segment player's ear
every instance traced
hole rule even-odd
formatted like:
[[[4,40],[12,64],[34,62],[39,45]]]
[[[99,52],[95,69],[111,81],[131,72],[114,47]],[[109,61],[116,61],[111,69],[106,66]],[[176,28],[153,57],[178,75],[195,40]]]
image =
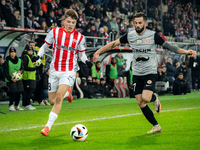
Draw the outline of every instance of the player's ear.
[[[148,22],[146,20],[145,25],[146,27],[148,23]]]

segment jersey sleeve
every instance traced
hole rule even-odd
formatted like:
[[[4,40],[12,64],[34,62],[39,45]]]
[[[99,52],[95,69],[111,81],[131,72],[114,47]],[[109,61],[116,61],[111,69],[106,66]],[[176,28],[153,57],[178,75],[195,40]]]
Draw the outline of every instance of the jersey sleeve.
[[[154,35],[155,44],[157,44],[161,46],[162,46],[162,44],[166,41],[162,39],[164,38],[160,37],[156,32]]]
[[[55,29],[52,29],[47,35],[45,39],[45,43],[49,45],[51,45],[53,43],[54,39],[53,30]]]
[[[82,35],[83,36],[79,44],[78,43],[78,48],[79,52],[84,52],[86,50],[85,45],[85,37]]]
[[[125,43],[123,44],[128,43],[127,34],[126,32],[119,40],[120,40],[120,43]]]

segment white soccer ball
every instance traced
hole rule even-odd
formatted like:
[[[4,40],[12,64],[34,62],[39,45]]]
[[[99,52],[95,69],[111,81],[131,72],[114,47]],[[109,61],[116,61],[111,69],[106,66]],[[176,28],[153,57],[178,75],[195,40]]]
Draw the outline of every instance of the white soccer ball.
[[[17,72],[12,73],[12,78],[16,80],[20,80],[21,78],[21,73],[20,73],[16,71]]]
[[[87,128],[83,125],[82,124],[78,124],[73,127],[72,128],[70,134],[71,138],[75,141],[85,141],[88,136],[88,132]]]
[[[38,59],[37,61],[33,63],[34,66],[39,67],[40,66],[42,62],[41,59]]]

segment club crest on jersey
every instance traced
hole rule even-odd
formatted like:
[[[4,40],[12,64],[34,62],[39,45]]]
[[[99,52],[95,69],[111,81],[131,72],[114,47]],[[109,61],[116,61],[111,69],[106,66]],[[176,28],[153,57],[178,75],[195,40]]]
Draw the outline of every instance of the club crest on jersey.
[[[145,39],[144,41],[147,45],[150,41],[149,39]]]
[[[139,44],[142,43],[142,40],[137,40],[138,45]]]
[[[148,84],[152,84],[152,80],[148,80],[147,83]]]
[[[73,39],[72,43],[76,44],[77,40],[75,39]]]

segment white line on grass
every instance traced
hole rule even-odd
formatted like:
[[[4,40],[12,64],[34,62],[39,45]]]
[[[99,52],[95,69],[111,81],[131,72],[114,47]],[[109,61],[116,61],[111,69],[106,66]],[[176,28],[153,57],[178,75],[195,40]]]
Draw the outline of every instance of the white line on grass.
[[[61,125],[65,124],[78,123],[92,121],[102,120],[109,119],[124,117],[137,115],[141,115],[143,113],[134,113],[132,114],[119,115],[115,116],[107,117],[95,118],[87,120],[85,120],[74,121],[68,122],[56,123],[53,125]],[[44,125],[40,125],[38,126],[27,127],[21,128],[12,129],[4,130],[0,130],[0,132],[6,132],[15,131],[29,129],[37,128],[41,127],[39,128],[46,126]],[[199,109],[200,107],[191,107],[189,108],[182,108],[178,109],[162,110],[162,112],[180,111],[184,110]]]
[[[127,100],[127,99],[131,100],[135,100],[136,102],[136,99],[134,98],[116,98],[118,99],[110,98],[103,98],[101,99],[82,99],[80,100],[89,101],[104,101],[102,100],[109,101],[107,100],[116,101],[124,101],[124,99]],[[183,98],[177,97],[169,98],[159,97],[159,100],[162,100],[160,101],[165,100],[170,100],[183,99],[188,99],[184,97]]]

